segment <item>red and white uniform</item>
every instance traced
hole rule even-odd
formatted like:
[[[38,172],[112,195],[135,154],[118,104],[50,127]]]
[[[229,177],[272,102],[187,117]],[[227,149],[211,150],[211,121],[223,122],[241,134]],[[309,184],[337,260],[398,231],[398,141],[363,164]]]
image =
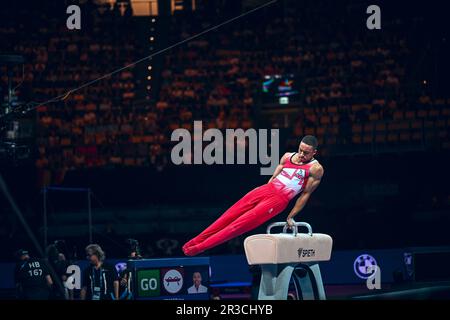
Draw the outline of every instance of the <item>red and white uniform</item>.
[[[318,162],[315,159],[305,164],[300,165],[292,162],[292,158],[296,153],[292,153],[286,161],[281,172],[271,183],[275,186],[276,190],[286,196],[290,200],[296,196],[303,191],[306,185],[308,179],[311,166]]]
[[[186,255],[191,256],[196,255],[242,234],[252,230],[277,215],[285,209],[289,203],[291,199],[304,190],[309,174],[310,168],[317,160],[310,161],[309,163],[301,165],[296,164],[291,161],[292,157],[295,153],[292,153],[286,161],[280,174],[269,183],[263,185],[255,188],[249,192],[221,215],[217,220],[197,236],[189,241],[183,246],[183,250]]]

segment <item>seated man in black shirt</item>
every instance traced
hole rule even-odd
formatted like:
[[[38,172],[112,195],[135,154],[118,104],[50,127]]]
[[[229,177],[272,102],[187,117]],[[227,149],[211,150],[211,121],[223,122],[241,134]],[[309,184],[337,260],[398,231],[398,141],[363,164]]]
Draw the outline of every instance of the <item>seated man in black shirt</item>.
[[[15,269],[15,281],[19,299],[32,300],[48,300],[53,283],[47,264],[42,260],[30,257],[27,250],[19,250],[16,254],[16,258],[19,260]]]
[[[80,296],[81,300],[109,300],[113,299],[118,300],[119,296],[119,278],[114,266],[104,263],[105,255],[100,246],[96,244],[91,244],[86,247],[86,252],[90,265],[84,271]]]

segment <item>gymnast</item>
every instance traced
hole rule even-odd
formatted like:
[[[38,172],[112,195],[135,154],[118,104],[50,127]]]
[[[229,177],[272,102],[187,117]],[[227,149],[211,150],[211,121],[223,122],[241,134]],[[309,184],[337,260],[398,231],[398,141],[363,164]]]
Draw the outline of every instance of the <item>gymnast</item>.
[[[254,229],[282,212],[293,198],[300,194],[286,221],[288,227],[291,228],[295,222],[293,218],[303,209],[314,190],[319,186],[324,172],[323,168],[314,157],[317,152],[318,141],[315,136],[307,135],[302,139],[297,152],[285,153],[282,157],[273,175],[267,183],[252,190],[234,204],[213,223],[196,237],[184,244],[183,249],[184,254],[188,256],[194,256],[249,231]]]

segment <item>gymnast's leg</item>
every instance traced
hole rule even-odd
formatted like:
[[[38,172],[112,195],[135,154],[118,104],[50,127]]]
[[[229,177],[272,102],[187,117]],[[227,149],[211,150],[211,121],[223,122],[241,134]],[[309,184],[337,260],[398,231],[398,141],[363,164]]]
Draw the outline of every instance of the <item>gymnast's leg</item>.
[[[259,187],[252,190],[239,200],[232,206],[220,217],[213,223],[197,236],[186,243],[183,247],[185,254],[189,247],[196,245],[202,242],[212,235],[221,230],[246,212],[254,208],[262,198],[264,189]]]
[[[288,203],[289,202],[277,196],[272,196],[265,199],[259,203],[252,209],[239,216],[236,220],[223,227],[200,243],[190,246],[184,250],[186,255],[193,256],[227,241],[233,238],[251,230],[259,226],[273,217],[285,209]]]

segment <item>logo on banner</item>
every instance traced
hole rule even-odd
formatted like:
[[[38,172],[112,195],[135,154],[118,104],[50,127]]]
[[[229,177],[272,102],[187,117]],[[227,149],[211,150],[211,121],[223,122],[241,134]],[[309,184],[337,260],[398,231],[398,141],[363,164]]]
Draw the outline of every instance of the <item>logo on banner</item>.
[[[362,254],[355,259],[354,264],[354,271],[357,276],[362,279],[367,279],[373,275],[376,272],[377,268],[377,263],[375,259],[375,258],[368,254]]]
[[[183,286],[183,278],[182,274],[177,270],[175,269],[169,269],[164,275],[163,280],[163,284],[166,291],[170,293],[174,294],[179,292]]]
[[[120,262],[115,265],[116,272],[120,274],[122,272],[127,269],[127,263],[125,262]]]

